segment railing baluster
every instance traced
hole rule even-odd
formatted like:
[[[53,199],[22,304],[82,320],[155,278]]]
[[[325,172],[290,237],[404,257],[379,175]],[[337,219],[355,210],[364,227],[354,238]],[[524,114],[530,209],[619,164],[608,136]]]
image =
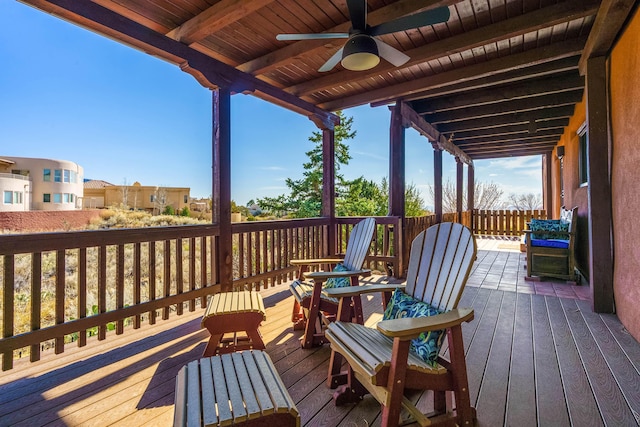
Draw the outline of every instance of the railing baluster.
[[[196,288],[196,238],[192,236],[189,240],[189,290],[193,292]],[[191,312],[195,311],[195,299],[189,299],[189,311]]]
[[[142,285],[141,272],[141,243],[137,241],[134,245],[133,272],[134,277],[133,280],[133,296],[135,305],[139,305],[141,302],[141,289]],[[140,328],[141,324],[141,315],[137,313],[134,317],[133,324],[134,329]]]
[[[116,271],[116,309],[122,309],[124,305],[124,246],[125,245],[121,244],[117,246]],[[116,323],[116,334],[121,335],[124,330],[124,319],[118,319]]]
[[[152,301],[156,300],[156,241],[152,241],[148,243],[149,260],[149,301]],[[149,324],[154,325],[156,322],[156,310],[152,309],[149,313]]]
[[[2,335],[4,339],[13,336],[14,330],[14,255],[4,255],[4,272],[3,295],[3,324]],[[3,370],[8,370],[13,368],[13,351],[7,351],[3,353]]]
[[[203,288],[207,286],[208,279],[207,274],[207,247],[207,243],[209,239],[207,236],[202,236],[200,239],[200,248],[201,280],[200,287]],[[205,308],[207,304],[207,298],[204,294],[200,299],[200,307]]]
[[[31,302],[31,330],[39,330],[41,326],[41,320],[42,276],[42,252],[37,252],[32,254]],[[30,351],[30,360],[33,362],[40,360],[40,343],[31,344]]]
[[[78,255],[78,318],[82,319],[87,317],[87,252],[86,248],[80,248]],[[78,331],[78,346],[81,347],[85,346],[87,342],[87,329],[82,329]]]
[[[238,241],[238,278],[242,278],[246,277],[244,269],[245,263],[245,258],[244,241],[244,237],[245,237],[244,233],[239,233],[237,237]]]
[[[163,263],[164,268],[163,277],[163,297],[168,297],[171,293],[171,240],[168,239],[164,240]],[[162,319],[166,321],[169,317],[170,311],[170,307],[166,306],[162,308]]]
[[[99,246],[98,259],[98,312],[101,314],[106,312],[106,291],[107,273],[106,275],[107,267],[107,249],[105,245]],[[98,327],[98,340],[104,340],[106,337],[106,324],[103,324]]]
[[[65,250],[58,250],[56,253],[56,267],[55,290],[55,324],[63,324],[65,320],[65,293],[66,273]],[[64,352],[64,336],[57,336],[55,339],[55,355]]]
[[[176,277],[175,281],[176,285],[176,294],[180,295],[184,293],[183,268],[183,256],[182,239],[178,237],[175,242],[176,248],[175,252],[176,256],[175,258],[176,262]],[[183,303],[179,302],[176,307],[176,311],[177,315],[183,315]]]

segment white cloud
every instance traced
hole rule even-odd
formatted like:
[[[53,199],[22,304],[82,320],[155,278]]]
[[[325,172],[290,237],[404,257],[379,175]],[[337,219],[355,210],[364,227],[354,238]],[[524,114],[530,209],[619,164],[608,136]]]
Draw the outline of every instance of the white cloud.
[[[387,157],[376,154],[370,151],[357,151],[355,150],[351,152],[353,158],[354,157],[359,157],[364,156],[362,157],[367,157],[379,160],[383,160],[386,161]]]
[[[262,166],[264,167],[259,167],[260,171],[261,170],[278,171],[285,170],[285,168],[277,166]]]
[[[501,168],[511,170],[517,170],[519,171],[523,169],[534,168],[540,169],[541,161],[539,156],[528,156],[526,157],[519,157],[500,159],[492,160],[489,162],[491,168]]]
[[[488,175],[491,177],[496,177],[500,175],[496,173],[492,173]]]

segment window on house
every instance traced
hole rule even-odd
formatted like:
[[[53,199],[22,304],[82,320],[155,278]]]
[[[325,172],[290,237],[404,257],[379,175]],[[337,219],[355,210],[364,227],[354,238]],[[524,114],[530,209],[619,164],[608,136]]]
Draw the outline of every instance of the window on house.
[[[43,174],[43,181],[46,182],[50,182],[51,180],[51,170],[49,169],[44,169]]]
[[[77,183],[77,175],[75,171],[70,171],[70,182],[73,183]]]
[[[64,180],[65,183],[69,183],[71,182],[70,177],[70,172],[72,171],[64,169],[66,170],[63,170],[63,174]]]
[[[577,133],[579,138],[579,179],[580,185],[588,185],[588,141],[587,128],[586,123],[579,128]]]
[[[186,195],[184,195],[184,203],[188,203],[188,196]]]
[[[58,169],[54,170],[54,182],[62,182],[62,170]]]
[[[53,196],[53,202],[56,203],[62,203],[62,194],[60,193],[54,193]]]
[[[155,197],[152,193],[152,195],[150,195],[150,201],[152,204],[155,200]]]
[[[69,197],[71,203],[73,203],[75,198],[74,195],[75,194],[70,194]]]
[[[13,192],[11,191],[4,191],[4,203],[7,204],[12,204],[13,202]]]
[[[51,194],[47,193],[44,193],[43,196],[43,202],[46,203],[50,203],[51,201]]]
[[[70,200],[69,193],[63,193],[63,202],[65,203],[69,203]]]
[[[15,191],[13,195],[13,203],[16,204],[22,204],[23,202],[23,196],[22,192]]]

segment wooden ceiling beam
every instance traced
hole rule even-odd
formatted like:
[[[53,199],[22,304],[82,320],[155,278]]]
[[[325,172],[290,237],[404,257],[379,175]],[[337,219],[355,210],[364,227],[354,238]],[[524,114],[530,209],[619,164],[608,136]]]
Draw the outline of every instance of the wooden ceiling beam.
[[[320,107],[331,111],[335,111],[394,97],[404,97],[428,89],[443,87],[463,81],[467,81],[492,75],[498,72],[504,72],[573,56],[581,52],[585,38],[578,38],[526,51],[494,59],[484,62],[441,73],[378,89],[366,91],[362,93],[319,104]]]
[[[546,148],[555,146],[557,142],[557,139],[548,139],[534,142],[527,142],[499,143],[488,146],[476,147],[471,146],[466,148],[466,152],[471,156],[473,156],[490,152],[495,152],[512,150],[517,149],[538,149],[542,147]]]
[[[510,150],[504,151],[490,152],[481,154],[477,154],[473,156],[473,160],[482,160],[498,158],[511,157],[516,157],[537,155],[541,155],[550,154],[553,150],[553,146],[545,147],[526,149],[528,148]]]
[[[297,58],[317,54],[322,50],[337,50],[345,43],[345,39],[314,39],[292,42],[282,48],[237,66],[239,70],[257,75],[265,74],[281,66],[289,64]],[[456,3],[460,0],[401,0],[368,13],[367,18],[369,25],[374,26],[406,15],[441,6],[447,6]],[[349,32],[351,21],[347,21],[328,29],[323,32]]]
[[[426,137],[430,142],[441,150],[446,151],[468,165],[473,165],[471,158],[462,150],[446,138],[432,126],[421,117],[406,103],[401,103],[400,110],[404,126],[410,126],[416,130],[422,135]]]
[[[436,128],[443,133],[457,132],[469,130],[474,130],[494,127],[509,124],[528,123],[532,121],[540,121],[561,118],[568,118],[572,116],[574,111],[574,105],[557,107],[533,110],[525,112],[498,115],[476,119],[453,121],[436,125]]]
[[[594,14],[597,9],[598,2],[591,0],[583,2],[574,0],[563,2],[512,18],[427,44],[405,52],[411,59],[399,68],[383,60],[379,65],[370,70],[356,72],[345,70],[331,73],[324,76],[289,87],[287,91],[302,96],[338,86],[363,80],[389,72],[393,72],[433,60],[525,34],[566,22]]]
[[[412,105],[418,113],[430,113],[495,103],[536,96],[570,91],[584,88],[584,77],[580,76],[578,72],[574,71],[530,81],[525,84],[518,83],[471,91],[464,93],[413,102]]]
[[[185,71],[193,75],[203,86],[214,89],[220,86],[228,87],[233,92],[251,92],[263,94],[266,98],[277,99],[283,107],[307,116],[316,122],[323,122],[327,127],[339,123],[339,117],[267,83],[249,74],[241,72],[229,65],[208,56],[192,48],[154,31],[90,0],[25,0],[40,9],[87,27],[101,34],[106,35],[124,43],[178,65]]]
[[[483,129],[446,133],[442,133],[454,141],[465,140],[473,138],[480,138],[512,134],[523,132],[528,132],[532,135],[539,131],[549,129],[561,129],[568,125],[569,119],[567,118],[537,122],[528,124],[517,124]]]
[[[475,146],[479,146],[490,145],[498,143],[502,143],[521,142],[525,143],[551,139],[559,139],[563,132],[560,130],[553,129],[549,130],[545,130],[534,133],[536,134],[523,133],[511,134],[465,140],[459,140],[453,139],[454,144],[463,149]]]
[[[579,63],[579,67],[581,75],[586,75],[586,63],[589,58],[601,56],[608,54],[614,43],[620,31],[629,17],[637,3],[635,0],[602,0],[588,38],[585,44],[585,48]]]
[[[165,34],[175,40],[189,45],[203,39],[209,35],[220,30],[265,6],[273,2],[274,0],[222,0]]]
[[[580,56],[577,55],[572,57],[564,58],[558,60],[526,67],[503,73],[498,73],[490,76],[462,82],[420,92],[402,98],[403,101],[408,102],[416,100],[453,94],[472,90],[481,89],[501,84],[520,82],[525,85],[527,80],[570,71],[578,69],[578,63]],[[387,105],[393,103],[399,99],[397,96],[393,98],[371,103],[372,107]]]
[[[428,114],[422,114],[426,121],[435,124],[465,119],[465,120],[478,118],[489,117],[500,114],[523,112],[569,105],[574,105],[582,100],[584,89],[578,89],[576,90],[526,98],[478,106],[468,107]]]

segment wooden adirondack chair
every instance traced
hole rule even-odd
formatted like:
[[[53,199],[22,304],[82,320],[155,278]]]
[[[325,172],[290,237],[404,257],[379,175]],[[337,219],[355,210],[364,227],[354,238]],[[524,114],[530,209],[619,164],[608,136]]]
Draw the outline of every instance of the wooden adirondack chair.
[[[327,297],[323,289],[329,279],[347,278],[347,286],[357,286],[359,276],[370,276],[370,270],[362,269],[365,257],[370,246],[375,228],[375,219],[367,218],[355,225],[350,234],[344,258],[334,258],[299,260],[292,260],[290,264],[299,266],[298,278],[290,286],[290,290],[295,298],[292,316],[295,330],[304,328],[305,332],[301,342],[302,348],[310,348],[324,343],[323,316],[326,322],[334,320],[337,310],[338,302],[336,298]],[[310,266],[324,265],[335,266],[342,263],[344,271],[323,271],[307,272]],[[359,312],[359,321],[362,322],[361,310]]]
[[[421,425],[449,425],[470,426],[475,422],[476,414],[470,402],[461,324],[473,320],[473,310],[456,308],[475,259],[477,249],[473,235],[467,227],[452,223],[440,223],[417,235],[412,244],[405,293],[445,312],[427,317],[405,318],[378,322],[376,329],[344,321],[342,310],[348,299],[360,298],[361,293],[388,291],[390,286],[371,285],[361,286],[357,289],[342,288],[328,291],[330,295],[341,297],[338,320],[328,326],[326,335],[331,344],[332,353],[328,383],[333,386],[346,382],[333,394],[336,404],[359,401],[368,391],[382,404],[382,426],[398,426],[402,407]],[[449,360],[438,354],[435,365],[427,363],[410,349],[410,340],[418,337],[422,332],[446,329]],[[435,413],[427,415],[421,413],[403,394],[406,389],[433,390]],[[342,357],[347,360],[350,369],[345,373],[339,373]],[[455,399],[455,414],[452,408],[452,392]]]

